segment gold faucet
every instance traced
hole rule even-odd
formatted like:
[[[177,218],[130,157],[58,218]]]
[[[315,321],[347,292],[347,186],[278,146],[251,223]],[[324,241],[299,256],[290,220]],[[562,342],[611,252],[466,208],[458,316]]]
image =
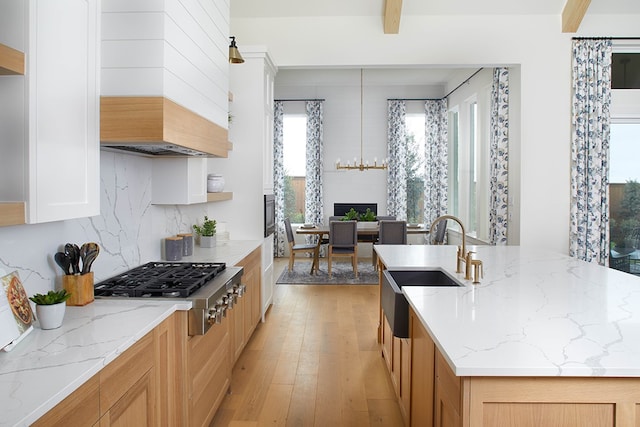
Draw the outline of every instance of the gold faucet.
[[[478,275],[482,273],[482,261],[473,259],[472,254],[475,252],[466,252],[466,235],[464,226],[461,220],[453,215],[442,215],[434,220],[431,225],[429,233],[429,236],[433,236],[434,230],[437,223],[442,220],[451,219],[459,224],[461,231],[462,246],[458,246],[456,258],[457,258],[456,267],[456,273],[462,273],[462,263],[465,262],[465,280],[472,280],[471,272],[474,272],[474,278],[473,283],[479,283]]]

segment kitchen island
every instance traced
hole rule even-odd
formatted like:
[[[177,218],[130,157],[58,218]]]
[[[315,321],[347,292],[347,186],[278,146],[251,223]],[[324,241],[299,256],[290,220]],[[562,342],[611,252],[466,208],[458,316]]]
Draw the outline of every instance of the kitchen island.
[[[67,307],[63,324],[60,328],[52,330],[41,330],[36,322],[32,332],[10,352],[0,352],[0,406],[2,410],[0,426],[25,426],[33,423],[57,405],[111,366],[124,354],[141,344],[147,344],[152,334],[158,334],[158,330],[178,313],[184,313],[191,308],[191,302],[186,300],[136,299],[98,299],[83,307]],[[184,258],[183,262],[225,262],[231,266],[241,262],[261,245],[262,241],[229,241],[212,248],[196,248],[193,256]],[[140,353],[145,360],[154,360],[154,351],[148,351],[152,346],[158,348],[162,343],[171,349],[171,341],[158,340]],[[175,327],[179,332],[181,326],[177,320]],[[174,385],[173,390],[180,390],[180,385]]]
[[[455,273],[456,246],[389,246],[379,245],[375,249],[384,268],[391,270],[443,269],[461,281],[462,287],[429,287],[411,286],[402,288],[411,308],[412,331],[417,339],[392,344],[413,356],[404,362],[405,371],[397,376],[403,380],[406,416],[413,426],[417,416],[428,423],[431,416],[437,424],[446,420],[454,425],[541,425],[550,420],[567,419],[554,425],[580,425],[581,420],[588,420],[588,425],[636,425],[640,406],[640,278],[558,254],[512,246],[504,247],[479,246],[470,248],[484,264],[484,278],[476,285],[464,280],[464,275]],[[416,383],[414,366],[430,364]],[[381,318],[380,336],[384,337],[385,319]],[[422,384],[425,380],[434,386],[430,389]]]

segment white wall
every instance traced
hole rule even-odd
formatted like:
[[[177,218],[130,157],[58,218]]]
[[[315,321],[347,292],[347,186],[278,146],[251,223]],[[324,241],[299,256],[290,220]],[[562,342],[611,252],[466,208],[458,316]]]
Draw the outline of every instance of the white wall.
[[[384,35],[381,29],[380,17],[327,17],[310,19],[303,17],[261,19],[247,18],[230,20],[232,32],[244,43],[258,43],[266,45],[281,70],[288,67],[309,67],[387,65],[392,66],[421,65],[520,65],[521,79],[521,153],[521,172],[520,191],[521,209],[520,244],[568,253],[569,218],[571,67],[571,34],[562,33],[560,16],[440,16],[403,16],[399,35]],[[638,16],[592,18],[588,16],[583,22],[581,35],[637,35]],[[334,29],[348,29],[348,33]]]
[[[0,227],[0,268],[7,272],[18,271],[26,291],[30,295],[61,287],[62,272],[53,259],[53,255],[68,242],[79,244],[86,242],[97,242],[100,247],[100,254],[93,265],[96,282],[147,262],[160,260],[163,238],[179,233],[190,232],[192,224],[199,223],[207,212],[207,204],[183,206],[159,206],[151,204],[151,180],[152,160],[144,157],[101,151],[101,195],[101,214],[90,218],[20,226]]]

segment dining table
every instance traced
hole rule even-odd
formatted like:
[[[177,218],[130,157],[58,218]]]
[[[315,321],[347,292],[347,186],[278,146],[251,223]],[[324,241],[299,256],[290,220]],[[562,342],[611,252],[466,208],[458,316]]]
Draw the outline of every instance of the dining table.
[[[296,228],[296,234],[305,235],[313,235],[317,236],[317,246],[311,268],[311,274],[315,271],[319,271],[319,260],[320,248],[323,243],[327,243],[330,234],[329,225],[311,225],[303,224]],[[379,227],[377,223],[366,223],[358,227],[357,231],[358,237],[358,242],[363,243],[376,243],[379,232]],[[422,224],[407,224],[407,234],[429,234],[429,228]]]

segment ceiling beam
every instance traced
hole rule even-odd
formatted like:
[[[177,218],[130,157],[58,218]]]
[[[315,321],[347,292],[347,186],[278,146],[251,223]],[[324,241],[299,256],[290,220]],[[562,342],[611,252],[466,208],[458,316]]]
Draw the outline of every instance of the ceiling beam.
[[[402,6],[402,0],[385,0],[384,21],[384,34],[399,34],[399,29]]]
[[[583,19],[590,4],[591,0],[567,0],[562,13],[562,32],[569,33],[575,33],[578,29]]]

